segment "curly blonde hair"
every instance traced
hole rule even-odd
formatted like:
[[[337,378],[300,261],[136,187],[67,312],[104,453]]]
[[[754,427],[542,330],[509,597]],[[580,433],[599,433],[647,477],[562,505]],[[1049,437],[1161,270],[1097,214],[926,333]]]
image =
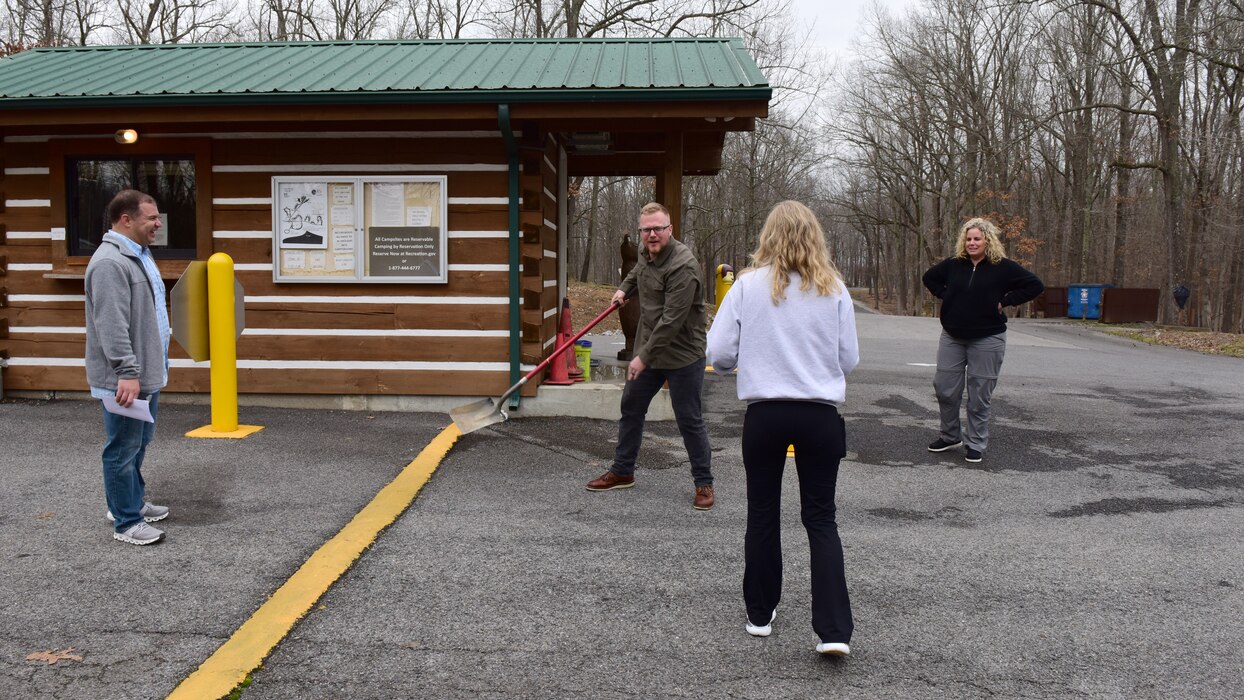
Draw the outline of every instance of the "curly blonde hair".
[[[827,296],[842,289],[842,277],[830,257],[824,232],[815,215],[808,207],[797,201],[788,200],[779,203],[770,212],[762,229],[757,249],[751,256],[754,267],[771,266],[773,282],[771,294],[774,306],[785,300],[791,272],[800,276],[800,289],[805,292],[815,287],[818,296]]]
[[[982,217],[976,217],[970,219],[960,227],[955,248],[955,257],[963,259],[969,259],[965,243],[968,230],[975,228],[980,230],[985,240],[985,256],[993,265],[1007,257],[1004,246],[1001,240],[999,227],[991,221]]]

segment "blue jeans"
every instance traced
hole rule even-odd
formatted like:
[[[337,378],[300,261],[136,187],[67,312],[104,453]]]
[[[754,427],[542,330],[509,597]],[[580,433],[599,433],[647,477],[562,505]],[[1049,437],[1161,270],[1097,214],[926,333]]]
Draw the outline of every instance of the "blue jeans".
[[[145,483],[141,471],[146,448],[155,436],[155,424],[114,414],[103,408],[106,439],[102,454],[104,487],[108,508],[114,518],[114,530],[121,533],[144,519],[140,512],[145,502]],[[150,407],[153,419],[156,415],[158,392],[149,395]]]
[[[701,407],[703,381],[705,372],[705,360],[701,359],[683,368],[671,370],[647,368],[636,377],[625,384],[621,404],[618,444],[615,453],[615,461],[609,470],[620,476],[632,476],[641,444],[646,413],[652,400],[668,380],[672,408],[690,460],[692,476],[696,486],[712,485],[711,453]]]

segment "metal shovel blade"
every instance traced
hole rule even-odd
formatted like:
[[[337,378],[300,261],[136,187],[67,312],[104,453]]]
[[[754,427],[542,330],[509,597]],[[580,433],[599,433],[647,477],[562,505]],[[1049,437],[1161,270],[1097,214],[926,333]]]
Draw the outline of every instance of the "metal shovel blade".
[[[500,405],[496,404],[491,398],[486,398],[451,409],[449,414],[455,424],[464,435],[494,424],[506,421],[508,417],[502,410]]]

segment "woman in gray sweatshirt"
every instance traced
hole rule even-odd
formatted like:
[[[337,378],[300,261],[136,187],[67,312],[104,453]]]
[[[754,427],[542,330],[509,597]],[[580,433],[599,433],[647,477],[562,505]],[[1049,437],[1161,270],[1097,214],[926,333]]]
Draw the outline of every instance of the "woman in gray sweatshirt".
[[[788,446],[793,445],[800,489],[802,521],[808,533],[811,559],[812,626],[819,639],[817,653],[848,656],[853,623],[845,577],[843,553],[835,518],[835,492],[839,463],[846,453],[845,424],[836,407],[845,400],[845,377],[859,362],[853,303],[829,255],[824,233],[814,214],[803,204],[787,200],[774,207],[764,225],[757,250],[752,255],[754,267],[744,271],[726,295],[707,337],[707,361],[720,373],[738,366],[737,396],[748,403],[743,429],[742,448],[747,481],[748,514],[745,541],[744,596],[747,614],[746,631],[754,636],[769,636],[781,593],[780,493]]]

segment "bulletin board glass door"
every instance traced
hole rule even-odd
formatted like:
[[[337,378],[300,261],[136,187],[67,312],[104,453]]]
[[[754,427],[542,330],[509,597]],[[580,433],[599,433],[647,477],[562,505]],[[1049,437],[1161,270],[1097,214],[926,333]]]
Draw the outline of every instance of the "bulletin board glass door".
[[[366,256],[363,262],[365,277],[388,280],[447,282],[444,178],[437,181],[415,181],[397,178],[375,178],[362,180],[364,247]]]
[[[363,178],[274,177],[272,181],[273,201],[273,260],[274,282],[298,282],[447,283],[447,207],[445,176],[379,176]]]

